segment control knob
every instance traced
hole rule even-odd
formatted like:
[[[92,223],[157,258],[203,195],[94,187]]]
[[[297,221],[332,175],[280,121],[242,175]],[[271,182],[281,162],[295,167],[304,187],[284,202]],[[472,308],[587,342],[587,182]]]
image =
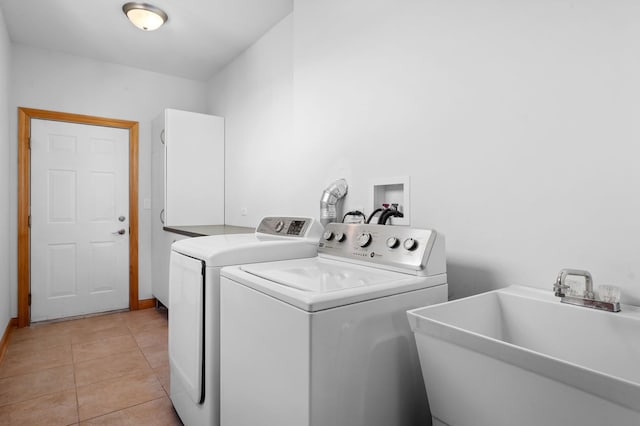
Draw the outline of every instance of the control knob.
[[[394,237],[389,237],[386,241],[386,245],[390,248],[392,249],[397,247],[399,245],[399,241],[398,238]]]
[[[342,242],[346,239],[346,235],[342,232],[339,232],[335,234],[335,240],[338,242]]]
[[[358,245],[363,248],[367,246],[371,243],[372,237],[370,233],[361,233],[357,240]]]
[[[325,231],[323,235],[323,238],[328,241],[332,240],[334,237],[334,233],[331,231]]]
[[[403,243],[403,247],[407,250],[412,251],[416,249],[418,245],[418,243],[415,239],[411,238],[407,238]]]
[[[280,220],[276,223],[275,227],[275,231],[278,232],[278,233],[282,231],[284,227],[284,222],[281,220]]]

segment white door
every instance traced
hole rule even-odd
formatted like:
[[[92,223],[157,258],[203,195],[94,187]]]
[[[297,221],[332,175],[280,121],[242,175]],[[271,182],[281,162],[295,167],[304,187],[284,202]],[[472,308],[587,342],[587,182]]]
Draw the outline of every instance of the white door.
[[[36,119],[31,119],[31,251],[30,255],[31,281],[31,321],[37,321],[126,308],[129,306],[129,129],[124,129]]]

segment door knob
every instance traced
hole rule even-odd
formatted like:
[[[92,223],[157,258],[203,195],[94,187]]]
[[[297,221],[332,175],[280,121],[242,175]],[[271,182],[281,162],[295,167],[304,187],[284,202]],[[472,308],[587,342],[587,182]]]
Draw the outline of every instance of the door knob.
[[[120,222],[124,222],[126,218],[124,217],[126,216],[119,216],[118,219]]]
[[[123,229],[121,229],[117,231],[112,233],[114,235],[124,235],[126,231],[125,231],[124,227]]]

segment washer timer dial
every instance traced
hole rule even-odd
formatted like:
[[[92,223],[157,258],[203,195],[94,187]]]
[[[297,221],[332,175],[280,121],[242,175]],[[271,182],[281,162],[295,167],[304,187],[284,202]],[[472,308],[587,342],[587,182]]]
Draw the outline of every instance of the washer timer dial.
[[[357,239],[357,244],[361,247],[366,247],[371,243],[372,237],[370,233],[361,233]]]
[[[407,250],[412,251],[416,249],[418,245],[418,243],[415,239],[411,238],[406,238],[403,243],[403,247]]]

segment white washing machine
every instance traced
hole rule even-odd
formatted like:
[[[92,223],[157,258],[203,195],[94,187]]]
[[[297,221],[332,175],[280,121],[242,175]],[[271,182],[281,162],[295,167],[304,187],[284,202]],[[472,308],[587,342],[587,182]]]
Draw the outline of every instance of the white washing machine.
[[[219,303],[220,267],[231,265],[316,256],[318,243],[324,227],[312,218],[269,217],[262,219],[254,234],[242,234],[199,237],[177,241],[173,244],[170,259],[169,300],[169,337],[168,346],[170,369],[170,398],[183,423],[189,426],[206,425],[219,425]]]
[[[317,257],[223,268],[221,282],[221,424],[232,426],[276,425],[281,426],[401,426],[429,424],[430,418],[418,356],[406,315],[407,310],[426,305],[445,302],[448,298],[444,237],[433,230],[421,230],[395,226],[332,223],[327,226],[320,243]]]

